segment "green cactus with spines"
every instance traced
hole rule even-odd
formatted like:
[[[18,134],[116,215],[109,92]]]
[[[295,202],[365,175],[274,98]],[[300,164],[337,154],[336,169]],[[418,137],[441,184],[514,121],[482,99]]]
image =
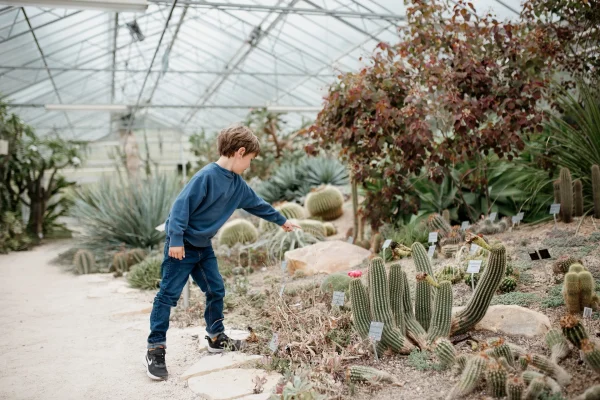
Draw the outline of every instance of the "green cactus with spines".
[[[139,263],[143,261],[146,257],[147,253],[144,249],[139,248],[136,248],[132,249],[127,252],[128,262],[128,267],[130,267]]]
[[[555,204],[560,204],[561,202],[561,191],[560,180],[558,179],[553,182],[554,205]]]
[[[488,361],[487,357],[480,355],[475,355],[468,360],[459,380],[446,399],[457,399],[462,398],[471,393],[476,387],[484,373]]]
[[[530,382],[524,394],[524,400],[534,400],[538,399],[543,392],[545,388],[545,381],[541,378],[536,378]]]
[[[582,265],[577,264],[572,264],[564,279],[563,296],[569,313],[579,313],[586,307],[593,307],[597,298],[595,292],[595,281],[592,274],[588,271],[584,270]]]
[[[238,243],[245,244],[254,242],[258,239],[259,233],[252,223],[244,219],[235,219],[225,224],[221,229],[218,240],[219,245],[224,245],[231,247]]]
[[[570,351],[568,344],[565,338],[561,332],[557,329],[552,329],[547,332],[545,337],[545,341],[547,346],[551,351],[551,355],[550,359],[554,362],[557,363],[561,361],[566,357],[567,357]]]
[[[296,203],[292,202],[288,202],[278,205],[277,209],[282,215],[288,219],[294,219],[301,220],[307,218],[307,213],[305,209],[300,205]]]
[[[335,291],[346,292],[349,290],[350,283],[352,279],[347,274],[339,273],[335,273],[327,276],[323,281],[321,285],[321,291],[324,293],[331,293]]]
[[[374,253],[379,253],[381,250],[382,245],[384,240],[382,235],[380,233],[376,233],[372,238],[371,248]]]
[[[461,374],[464,370],[468,361],[470,358],[470,356],[465,354],[459,354],[456,358],[455,364],[456,366],[456,374]]]
[[[376,369],[371,367],[365,366],[352,366],[347,369],[346,375],[350,382],[361,383],[386,383],[397,384],[396,378],[387,372]]]
[[[560,385],[553,379],[541,373],[531,370],[527,370],[520,374],[526,384],[530,384],[534,379],[540,379],[544,381],[544,386],[549,389],[553,393],[560,393],[562,389]]]
[[[525,390],[525,384],[522,378],[517,376],[507,378],[506,388],[507,400],[522,400],[522,397]]]
[[[439,239],[445,238],[452,230],[451,226],[441,215],[437,214],[433,214],[428,217],[427,224],[429,230],[438,232]]]
[[[515,359],[512,351],[509,345],[502,341],[495,346],[493,350],[493,356],[498,359],[502,358],[506,359],[507,363],[513,368],[515,368]]]
[[[322,224],[325,228],[326,234],[327,237],[335,235],[337,232],[337,230],[335,226],[330,222],[326,222]]]
[[[583,393],[579,396],[574,399],[576,400],[596,400],[600,399],[600,385],[594,385],[588,389]]]
[[[490,245],[481,238],[477,236],[473,236],[468,239],[490,252],[486,268],[474,292],[467,305],[464,309],[457,313],[452,323],[451,335],[455,335],[463,333],[469,330],[483,318],[499,285],[504,277],[507,263],[505,247],[501,243]]]
[[[445,266],[434,274],[435,279],[439,282],[444,280],[449,281],[453,284],[455,284],[459,282],[463,279],[464,275],[464,271],[460,268],[449,265],[450,266]]]
[[[596,344],[588,339],[584,339],[581,344],[581,350],[583,354],[583,360],[598,374],[600,374],[600,350]]]
[[[116,253],[115,253],[113,257],[112,265],[115,272],[115,276],[119,276],[128,271],[128,259],[127,255],[125,251],[121,251]]]
[[[370,327],[371,319],[369,305],[369,300],[366,288],[364,286],[359,279],[352,279],[349,286],[349,290],[352,307],[353,323],[356,330],[363,339],[367,339]]]
[[[417,281],[416,288],[415,313],[417,320],[426,332],[428,330],[431,317],[432,302],[435,292],[434,288],[424,281]],[[417,273],[424,273],[432,277],[433,273],[432,267],[428,256],[424,246],[418,242],[414,242],[411,248],[412,255]]]
[[[300,226],[303,231],[311,235],[320,240],[324,240],[326,236],[326,229],[324,225],[321,221],[307,219],[303,220],[290,219],[291,222],[295,223]]]
[[[573,218],[573,189],[572,180],[570,172],[568,168],[561,168],[560,173],[560,193],[561,205],[560,210],[561,218],[563,222],[568,223],[572,222]]]
[[[497,226],[500,232],[500,233],[504,232],[508,229],[509,225],[508,221],[506,219],[502,219],[498,222]]]
[[[592,188],[594,208],[594,218],[600,218],[600,167],[597,165],[593,165],[591,169],[592,177]]]
[[[74,258],[74,262],[76,269],[79,274],[87,274],[91,273],[95,271],[95,258],[92,252],[88,250],[84,249],[80,249],[75,253]]]
[[[450,333],[451,320],[452,316],[452,301],[453,297],[452,292],[452,284],[448,281],[441,281],[437,286],[437,291],[434,304],[434,309],[429,326],[427,339],[430,343],[441,337],[448,337]],[[429,284],[436,284],[434,280],[429,276],[430,279]]]
[[[442,212],[442,217],[449,225],[451,222],[450,211],[448,209],[444,209]]]
[[[525,357],[529,363],[541,371],[545,373],[556,380],[561,386],[565,386],[570,383],[571,377],[569,373],[556,363],[545,357],[539,354],[529,354]]]
[[[440,251],[442,255],[446,258],[450,258],[454,256],[459,250],[459,246],[455,245],[447,244],[448,245],[443,245]]]
[[[499,286],[499,291],[502,293],[508,293],[513,291],[516,290],[517,284],[517,279],[513,276],[506,276],[502,281]]]
[[[582,310],[581,303],[579,281],[578,273],[574,272],[568,272],[565,276],[563,290],[562,290],[565,303],[567,307],[567,311],[571,313],[578,313]]]
[[[364,249],[369,250],[370,248],[370,243],[368,240],[364,239],[357,239],[354,244],[357,246],[361,247]]]
[[[405,323],[407,336],[422,349],[426,348],[426,338],[427,334],[426,332],[416,319],[411,301],[411,295],[407,277],[405,271],[401,270],[401,278],[403,290],[402,291],[402,299],[404,315],[404,321]]]
[[[576,179],[573,183],[573,192],[574,190],[573,197],[574,204],[573,215],[579,217],[583,215],[584,202],[583,201],[583,188],[582,183],[580,179]]]
[[[400,264],[395,263],[390,266],[389,275],[389,287],[391,307],[396,325],[402,334],[406,335],[406,331],[405,314],[403,304],[403,296],[404,284],[403,280],[407,277],[402,269]]]
[[[553,265],[553,272],[556,274],[563,274],[568,272],[571,265],[576,264],[581,264],[581,259],[566,255],[562,255]]]
[[[581,272],[586,271],[585,267],[579,263],[580,264],[573,264],[569,267],[568,272],[574,272],[578,273]]]
[[[496,362],[490,362],[487,367],[485,373],[487,385],[487,393],[495,398],[501,398],[506,396],[506,386],[508,374],[506,370],[502,366],[502,365]]]
[[[438,338],[435,342],[434,351],[436,355],[440,362],[440,365],[445,369],[450,367],[456,362],[457,354],[455,349],[452,343],[448,339],[444,338]]]
[[[343,214],[343,208],[344,199],[342,194],[338,188],[328,185],[326,185],[318,188],[308,194],[305,201],[305,205],[308,211],[311,216],[321,217],[325,221],[335,220]]]

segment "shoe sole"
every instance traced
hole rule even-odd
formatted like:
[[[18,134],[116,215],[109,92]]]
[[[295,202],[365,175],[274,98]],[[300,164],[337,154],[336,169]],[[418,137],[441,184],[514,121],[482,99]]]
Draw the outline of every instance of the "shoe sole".
[[[224,349],[218,348],[213,348],[209,346],[208,345],[207,349],[209,353],[221,353],[225,351]]]
[[[168,376],[164,377],[158,377],[156,376],[151,374],[148,367],[148,364],[146,356],[144,356],[143,361],[143,365],[145,366],[147,375],[150,379],[155,380],[161,381],[163,380],[167,380]]]

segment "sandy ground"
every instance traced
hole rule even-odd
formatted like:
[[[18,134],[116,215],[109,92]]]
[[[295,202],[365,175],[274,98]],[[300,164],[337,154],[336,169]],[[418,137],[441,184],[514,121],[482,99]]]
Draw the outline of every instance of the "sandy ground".
[[[74,276],[49,263],[64,247],[64,242],[43,245],[27,252],[17,252],[0,256],[0,304],[2,308],[0,315],[0,355],[0,399],[104,399],[191,399],[197,397],[177,378],[198,358],[197,341],[193,339],[190,330],[170,329],[168,336],[167,363],[171,378],[165,382],[154,382],[147,377],[142,363],[149,326],[149,314],[154,292],[147,293],[128,288],[124,280],[107,275]]]

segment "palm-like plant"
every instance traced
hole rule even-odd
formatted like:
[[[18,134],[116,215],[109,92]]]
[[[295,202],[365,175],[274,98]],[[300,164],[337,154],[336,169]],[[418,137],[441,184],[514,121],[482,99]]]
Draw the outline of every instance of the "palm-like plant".
[[[328,184],[336,186],[342,186],[349,183],[349,177],[347,168],[336,159],[321,157],[314,158],[309,158],[303,163],[306,173],[306,180],[313,186],[319,186],[324,184]]]

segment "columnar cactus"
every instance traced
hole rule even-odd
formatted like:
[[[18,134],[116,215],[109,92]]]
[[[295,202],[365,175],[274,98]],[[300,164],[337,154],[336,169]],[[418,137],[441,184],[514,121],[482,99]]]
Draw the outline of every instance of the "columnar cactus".
[[[117,275],[122,274],[128,271],[128,265],[127,258],[128,260],[127,254],[123,251],[121,251],[114,254],[112,264],[114,270]]]
[[[553,393],[560,393],[562,389],[560,385],[553,379],[545,375],[535,371],[531,370],[527,370],[520,374],[526,384],[530,384],[534,379],[543,379],[545,387],[549,389]]]
[[[457,356],[456,351],[452,343],[448,339],[444,338],[438,338],[435,343],[434,351],[440,362],[440,365],[444,368],[448,368],[452,366],[456,361]]]
[[[350,297],[352,304],[353,323],[356,330],[364,340],[368,337],[369,329],[370,329],[371,317],[369,307],[369,300],[366,289],[359,279],[353,279],[350,283],[349,289]]]
[[[316,189],[307,195],[305,202],[306,207],[311,216],[321,217],[324,221],[334,220],[340,217],[344,213],[342,208],[344,201],[343,194],[335,187],[327,185]]]
[[[441,337],[448,337],[450,333],[452,310],[452,302],[453,298],[452,291],[452,284],[448,281],[441,281],[438,285],[434,306],[434,309],[429,326],[427,339],[430,343]],[[436,284],[434,280],[428,275],[430,285],[431,284]]]
[[[600,218],[600,167],[597,165],[592,165],[592,190],[593,194],[594,212],[594,218]]]
[[[416,319],[411,301],[410,289],[408,284],[408,280],[404,271],[401,271],[402,283],[403,287],[402,294],[404,316],[404,320],[406,325],[406,332],[408,337],[422,349],[426,348],[426,332]]]
[[[406,279],[406,274],[402,270],[401,265],[396,263],[390,266],[389,277],[389,287],[391,307],[396,325],[402,334],[406,335],[406,328],[405,315],[403,303],[403,298],[404,282]]]
[[[483,318],[499,285],[505,274],[507,261],[505,247],[501,244],[490,245],[481,238],[477,236],[470,236],[468,240],[477,244],[490,252],[486,268],[477,286],[473,295],[464,309],[456,314],[452,323],[451,334],[454,335],[464,333],[469,330]]]
[[[383,237],[379,232],[372,236],[371,247],[372,252],[377,253],[381,250],[383,242]],[[391,250],[390,248],[390,252],[391,254]]]
[[[573,212],[574,216],[579,217],[583,215],[583,209],[584,205],[583,198],[583,190],[582,183],[580,179],[576,179],[573,184],[574,192],[574,197],[573,195],[574,203],[574,208]]]
[[[442,212],[442,216],[445,221],[449,224],[451,223],[450,212],[448,209],[444,209]]]
[[[127,259],[128,265],[130,267],[139,263],[143,261],[147,255],[145,250],[140,248],[136,248],[129,250],[127,253],[128,261]]]
[[[600,385],[595,385],[588,389],[582,394],[576,398],[574,399],[577,400],[596,400],[600,398]]]
[[[512,351],[509,345],[501,341],[494,347],[493,356],[499,359],[504,358],[511,367],[515,368],[515,359]]]
[[[537,378],[533,380],[532,380],[527,389],[524,396],[525,400],[536,400],[541,395],[545,388],[545,384],[543,379],[541,378]]]
[[[350,382],[361,383],[386,383],[397,384],[396,379],[390,374],[384,371],[379,370],[371,367],[365,366],[352,366],[347,369],[346,374],[347,378]]]
[[[496,362],[492,362],[488,364],[485,375],[486,375],[487,388],[488,394],[495,398],[503,398],[506,394],[506,387],[507,379],[508,375],[506,370],[502,366],[502,365]]]
[[[571,176],[570,172],[568,168],[561,168],[560,173],[560,205],[561,203],[560,211],[561,217],[563,222],[568,223],[572,222],[573,210],[573,189]]]
[[[554,362],[557,363],[561,361],[568,356],[570,350],[567,342],[565,338],[560,331],[556,329],[552,329],[546,334],[545,339],[547,346],[551,350],[551,355],[550,359]]]
[[[508,400],[522,400],[523,393],[525,390],[525,384],[522,378],[517,376],[507,378],[506,391]]]
[[[438,214],[433,214],[428,218],[427,225],[430,231],[438,231],[439,240],[445,238],[448,233],[452,230],[451,225],[443,217]]]
[[[90,250],[80,249],[75,254],[74,258],[74,262],[76,269],[79,274],[87,274],[91,273],[95,271],[95,259],[93,254]]]
[[[527,359],[528,363],[532,365],[553,378],[562,386],[569,384],[571,377],[569,373],[557,364],[549,359],[541,355],[537,354],[530,354],[525,357]]]
[[[435,292],[434,288],[424,281],[417,281],[416,288],[415,313],[417,321],[427,332],[431,318],[431,311],[433,295]],[[412,255],[417,273],[424,273],[429,276],[433,276],[432,267],[427,252],[422,244],[416,241],[412,246]]]
[[[560,194],[561,194],[560,187],[560,180],[555,180],[553,183],[554,202],[555,204],[559,204],[561,203],[561,199]]]
[[[568,312],[573,314],[581,312],[586,307],[592,307],[596,301],[595,286],[595,282],[591,273],[583,269],[584,267],[578,264],[572,264],[569,271],[565,276],[563,290],[563,295]]]
[[[581,350],[583,354],[583,358],[586,363],[598,374],[600,374],[600,350],[596,344],[588,339],[583,339],[581,346]]]
[[[468,361],[471,357],[465,354],[461,354],[456,357],[455,365],[456,363],[456,374],[461,374],[466,366]]]
[[[458,382],[454,387],[448,396],[446,400],[463,398],[474,390],[482,377],[488,361],[487,357],[483,355],[475,355],[469,359],[464,369]]]

